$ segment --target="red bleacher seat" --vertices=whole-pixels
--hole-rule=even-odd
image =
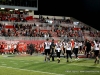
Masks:
[[[50,30],[39,30],[42,32],[48,32]]]
[[[14,17],[9,20],[13,21],[17,19],[16,18]]]
[[[14,26],[12,25],[6,25],[5,28],[14,28]]]
[[[74,30],[79,30],[81,28],[74,28]]]
[[[33,16],[29,16],[25,18],[27,19],[25,20],[33,20]]]

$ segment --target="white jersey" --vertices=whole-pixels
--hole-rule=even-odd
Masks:
[[[100,50],[100,44],[95,42],[94,40],[94,50]]]
[[[56,49],[59,53],[60,52],[62,45],[61,43],[56,43]]]
[[[8,48],[9,49],[11,49],[11,45],[9,43]]]
[[[78,48],[79,47],[79,43],[77,42],[75,42],[75,48]]]
[[[67,43],[67,47],[66,50],[71,50],[72,48],[72,43]]]
[[[44,43],[45,45],[45,49],[50,49],[51,42],[46,42]]]
[[[80,41],[79,46],[82,46],[82,42],[81,43]]]
[[[8,45],[5,45],[5,50],[8,50]]]
[[[67,43],[65,42],[63,42],[63,47],[66,48]]]
[[[18,48],[17,47],[16,43],[15,45],[14,43],[14,49]]]

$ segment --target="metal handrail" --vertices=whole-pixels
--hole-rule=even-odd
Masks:
[[[48,38],[51,40],[53,39],[58,40],[63,40],[66,39],[66,40],[70,39],[68,40],[72,39],[76,39],[80,41],[84,41],[85,39],[85,37],[4,37],[0,37],[0,41],[7,40],[13,40],[11,41],[16,40],[34,40],[32,41],[37,40],[46,40]],[[98,37],[88,37],[89,39],[94,40],[96,40],[94,39],[100,40],[100,38]]]

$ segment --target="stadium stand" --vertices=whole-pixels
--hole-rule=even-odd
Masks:
[[[12,12],[7,12],[10,10],[6,9],[6,11],[1,11],[0,14],[0,34],[1,38],[0,39],[1,45],[4,44],[10,43],[10,45],[15,45],[13,44],[21,45],[24,41],[25,47],[29,44],[32,43],[34,44],[36,49],[41,52],[43,52],[43,42],[44,42],[46,38],[55,39],[56,41],[59,40],[68,40],[72,39],[76,40],[77,39],[79,41],[84,41],[86,39],[94,40],[97,39],[99,40],[100,34],[100,32],[96,30],[93,30],[93,28],[89,26],[87,26],[80,22],[81,21],[76,22],[72,19],[70,18],[64,19],[60,19],[56,17],[57,18],[53,17],[51,18],[48,16],[42,16],[38,15],[38,18],[34,16],[31,16],[27,13],[29,12],[23,11],[23,13],[22,14],[19,10],[15,10]],[[14,48],[9,49],[11,50],[6,50],[6,52],[12,53],[14,52]],[[4,47],[0,49],[1,53],[4,52]],[[22,48],[18,48],[20,51],[21,53],[23,48],[20,46]],[[26,49],[24,49],[24,53],[26,50]],[[21,41],[21,44],[20,43]]]

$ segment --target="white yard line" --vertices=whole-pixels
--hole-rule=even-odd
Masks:
[[[23,63],[26,64],[30,64],[28,63]]]
[[[23,69],[10,67],[4,66],[0,66],[1,67],[12,69],[14,69],[26,71],[30,71],[35,72],[48,74],[55,75],[63,75],[65,74],[60,74],[47,72],[39,71],[33,70]]]
[[[33,62],[36,63],[40,63],[38,62]]]
[[[19,64],[17,63],[12,63],[17,65]]]
[[[26,62],[24,61],[19,61],[22,62]]]
[[[13,62],[15,61],[11,61],[9,62]]]
[[[1,63],[6,63],[4,62],[0,62]]]
[[[6,64],[1,64],[4,65],[8,65]]]

